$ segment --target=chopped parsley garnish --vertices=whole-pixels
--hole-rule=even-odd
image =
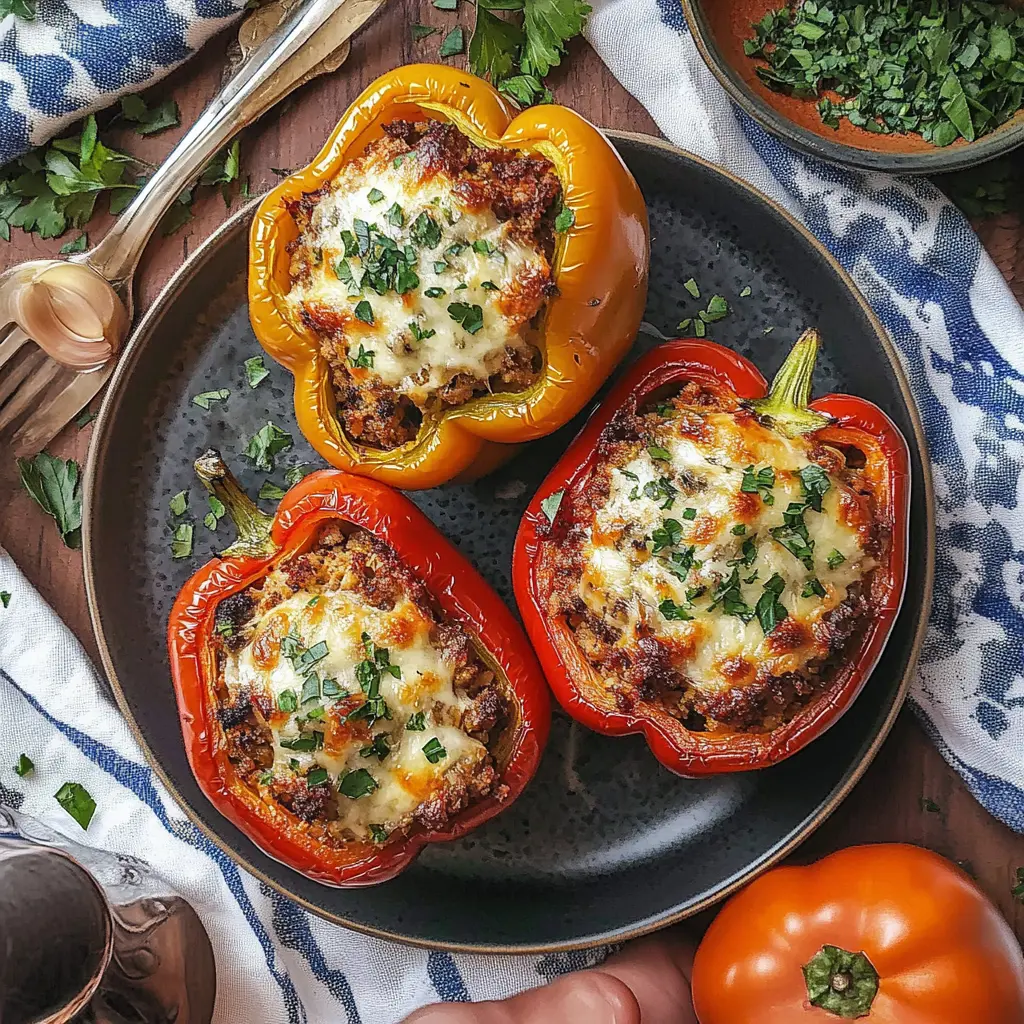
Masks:
[[[363,633],[361,637],[367,657],[355,667],[355,674],[361,690],[366,696],[367,700],[348,715],[348,719],[354,720],[366,718],[370,724],[381,718],[390,719],[392,712],[379,692],[382,675],[387,673],[396,678],[401,678],[401,668],[390,663],[389,650],[375,645],[367,633]]]
[[[9,607],[12,596],[10,592],[5,590],[0,592],[0,603],[5,609]]]
[[[274,469],[274,459],[276,455],[292,447],[293,443],[292,435],[269,422],[250,438],[246,448],[243,452],[243,456],[251,461],[256,469],[265,473],[271,473]]]
[[[728,561],[727,565],[731,566],[742,565],[750,567],[756,559],[757,555],[757,546],[753,538],[746,538],[741,547],[741,553],[740,557]]]
[[[652,553],[656,554],[665,548],[677,546],[682,538],[682,526],[677,520],[669,518],[663,521],[662,526],[652,531],[651,539],[653,543]]]
[[[426,727],[425,722],[425,713],[421,710],[411,715],[408,720],[405,727],[407,731],[424,731]]]
[[[706,586],[697,586],[686,589],[686,600],[691,603],[708,591]]]
[[[480,287],[486,290],[496,291],[500,290],[498,285],[491,281],[482,281]]]
[[[404,212],[401,206],[396,202],[388,209],[385,215],[387,222],[393,226],[399,227],[403,227],[405,222]]]
[[[32,760],[25,754],[21,752],[17,763],[14,767],[15,773],[20,777],[25,777],[34,771],[35,766]]]
[[[372,204],[377,204],[385,199],[385,194],[375,187],[374,187],[369,190],[367,197],[368,201]]]
[[[618,472],[627,478],[634,481],[639,482],[639,476],[634,472],[616,467]]]
[[[230,390],[225,388],[201,393],[192,397],[192,404],[205,410],[209,410],[212,402],[220,401],[224,401],[230,396]]]
[[[359,243],[354,233],[343,229],[340,233],[340,237],[344,247],[344,252],[346,257],[353,257],[360,254]]]
[[[734,535],[741,536],[746,533],[746,526],[743,524],[735,524],[731,529],[731,533]]]
[[[95,813],[96,805],[94,800],[86,789],[80,784],[76,782],[65,782],[55,794],[55,798],[60,806],[78,823],[83,830],[87,829]]]
[[[172,536],[171,547],[171,554],[173,559],[177,560],[189,557],[192,553],[194,530],[193,524],[186,522],[180,524],[176,527]]]
[[[183,490],[171,497],[169,504],[169,510],[172,515],[176,516],[180,516],[184,514],[186,510],[188,501],[188,492]]]
[[[326,784],[329,779],[329,774],[326,768],[320,767],[315,767],[310,770],[305,777],[307,786],[310,788]]]
[[[465,48],[464,34],[462,27],[455,27],[444,37],[438,51],[438,55],[443,58],[454,56],[464,53]]]
[[[422,751],[429,762],[435,764],[447,756],[447,752],[438,739],[434,737],[427,742],[422,749]]]
[[[448,313],[452,320],[460,324],[467,333],[474,334],[481,330],[483,326],[483,311],[480,305],[454,302],[448,305]]]
[[[472,242],[472,249],[476,252],[486,255],[490,255],[497,251],[495,246],[492,243],[485,239],[479,239]]]
[[[827,473],[819,466],[815,464],[810,464],[800,469],[799,473],[807,507],[819,512],[822,512],[822,498],[829,490],[831,485]]]
[[[1016,885],[1011,888],[1011,895],[1020,902],[1024,903],[1024,868],[1018,867],[1016,870]]]
[[[729,307],[725,298],[720,295],[713,295],[709,301],[706,309],[699,312],[700,319],[706,323],[715,322],[724,318],[729,312]]]
[[[322,720],[326,712],[324,707],[318,704],[306,711],[306,719],[312,721],[318,721]]]
[[[434,337],[437,332],[433,329],[422,329],[417,321],[410,321],[408,326],[415,341],[419,342]]]
[[[375,756],[381,761],[385,760],[391,751],[386,733],[380,733],[375,736],[371,745],[362,748],[359,753],[361,757],[367,758]]]
[[[659,610],[661,614],[666,620],[673,621],[688,621],[694,617],[682,606],[677,604],[669,599],[665,599],[659,605]]]
[[[347,691],[343,690],[334,678],[328,677],[322,678],[321,688],[323,696],[325,697],[348,696]]]
[[[752,291],[751,286],[746,286],[740,291],[739,296],[742,297],[747,297],[751,295]]]
[[[565,491],[561,489],[544,498],[540,503],[541,510],[550,524],[553,524],[559,508],[564,497]]]
[[[270,372],[265,366],[261,355],[257,355],[246,359],[243,364],[245,369],[246,379],[249,387],[254,389],[268,376]]]
[[[682,513],[682,518],[686,520],[691,521],[695,519],[697,515],[697,509],[692,507],[686,507]]]
[[[694,558],[695,546],[691,546],[681,551],[672,552],[667,560],[662,559],[661,564],[668,572],[681,581],[685,581],[689,572],[694,564]]]
[[[750,621],[754,616],[754,611],[743,600],[739,581],[738,569],[734,568],[731,575],[719,583],[713,590],[711,594],[712,600],[709,611],[721,604],[724,613],[737,616],[744,622]]]
[[[692,318],[685,318],[677,323],[677,331],[682,332],[687,331],[690,327],[692,322]]]
[[[784,515],[785,524],[771,529],[770,533],[774,539],[796,557],[810,570],[814,569],[813,554],[814,542],[809,539],[807,528],[803,518],[804,505],[800,503],[790,503]]]
[[[693,332],[695,337],[702,338],[706,336],[706,324],[702,319],[698,318],[693,321]]]
[[[825,588],[817,577],[811,577],[806,581],[800,595],[805,598],[813,596],[824,597],[826,596]]]
[[[670,510],[675,502],[675,496],[678,492],[672,483],[664,476],[655,481],[647,481],[642,490],[643,495],[653,501],[662,501],[661,510]],[[639,497],[639,492],[635,496],[631,493],[630,497],[634,500]]]
[[[321,731],[313,731],[315,732],[292,739],[280,739],[279,744],[282,748],[293,750],[299,752],[311,752],[321,748],[323,745],[324,733]]]
[[[298,699],[294,690],[290,689],[285,689],[278,695],[277,702],[278,709],[283,712],[290,713],[296,711],[298,706]]]
[[[437,286],[432,286],[424,291],[424,296],[431,298],[438,298],[443,297],[446,293],[444,288]]]
[[[575,225],[576,219],[574,210],[570,207],[564,205],[555,218],[554,227],[557,232],[565,232]]]
[[[350,357],[350,362],[353,367],[368,369],[374,368],[375,352],[372,350],[367,350],[361,343],[355,357]],[[358,305],[363,305],[363,302]]]
[[[279,500],[285,496],[286,491],[272,481],[267,478],[262,484],[258,493],[258,498],[262,500]],[[214,529],[216,525],[217,517],[210,513],[213,517]]]
[[[258,783],[265,786],[270,784],[274,778],[274,773],[270,770],[263,770],[258,777]]]
[[[365,299],[357,303],[354,310],[354,314],[357,319],[371,326],[375,324],[374,314],[370,303]]]
[[[447,247],[444,251],[443,255],[449,259],[460,255],[467,247],[466,243],[457,241]]]
[[[656,445],[648,445],[647,448],[648,453],[653,460],[670,461],[671,457],[671,453],[666,448]]]
[[[763,586],[763,592],[756,605],[756,614],[765,634],[770,634],[780,622],[787,618],[788,614],[779,597],[785,586],[785,580],[776,572]]]
[[[846,557],[837,549],[833,549],[827,557],[827,564],[830,569],[835,569],[846,561]]]
[[[341,794],[351,799],[358,799],[368,795],[378,788],[378,784],[371,774],[365,769],[360,768],[348,772],[340,781],[338,788]]]
[[[357,247],[357,252],[353,255],[358,255],[362,256],[368,253],[371,244],[370,229],[370,225],[365,221],[359,218],[355,218],[353,222],[353,231]],[[347,246],[346,244],[346,255],[348,255]]]
[[[300,703],[304,705],[309,702],[319,700],[321,696],[320,679],[317,671],[311,671],[305,677],[300,697]]]
[[[774,468],[768,466],[755,470],[755,466],[749,466],[744,469],[740,490],[744,493],[760,493],[763,503],[770,506],[774,504],[774,497],[771,492],[775,485],[776,480]]]
[[[691,277],[691,278],[684,282],[684,287],[691,296],[695,299],[700,299],[700,291],[695,279]]]
[[[419,245],[431,249],[435,248],[440,244],[442,236],[441,228],[433,218],[426,212],[421,212],[417,218],[412,222],[410,229],[412,240]]]
[[[359,287],[356,281],[350,264],[347,258],[343,258],[336,261],[333,268],[336,277],[344,283],[354,286],[357,293]]]
[[[368,825],[371,837],[371,840],[375,843],[385,843],[389,835],[388,831],[380,824],[372,823]]]

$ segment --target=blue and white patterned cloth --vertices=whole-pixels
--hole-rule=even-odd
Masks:
[[[674,0],[593,0],[589,39],[618,78],[646,106],[672,141],[742,176],[805,222],[849,270],[897,344],[923,415],[934,464],[939,516],[938,578],[930,631],[913,693],[914,705],[942,751],[987,809],[1024,832],[1024,525],[1019,505],[1024,497],[1024,314],[962,216],[929,182],[842,170],[797,156],[740,115],[702,64]],[[71,834],[77,827],[56,805],[52,795],[65,780],[79,781],[95,796],[99,809],[84,841],[144,858],[195,906],[211,934],[217,958],[219,989],[216,1019],[223,1024],[299,1022],[390,1024],[426,1001],[501,997],[589,963],[600,953],[537,957],[476,957],[415,950],[352,933],[311,916],[240,870],[190,824],[157,782],[125,725],[111,707],[81,647],[1,551],[0,590],[12,593],[9,609],[0,612],[0,762],[0,800]],[[71,120],[161,76],[245,5],[243,0],[40,0],[38,23],[0,22],[0,163],[53,135]],[[9,768],[23,751],[37,763],[36,773],[21,780]]]

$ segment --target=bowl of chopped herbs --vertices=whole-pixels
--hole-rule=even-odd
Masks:
[[[765,128],[809,155],[863,168],[909,173],[933,173],[971,166],[1006,152],[1024,140],[1024,6],[969,0],[794,0],[780,7],[780,0],[682,0],[695,40],[707,64],[735,101]]]

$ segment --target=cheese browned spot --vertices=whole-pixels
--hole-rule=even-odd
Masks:
[[[875,571],[887,555],[888,531],[882,512],[874,506],[871,483],[838,451],[803,437],[789,438],[765,426],[744,406],[686,383],[676,397],[638,415],[619,415],[601,436],[597,465],[583,493],[564,501],[558,517],[570,526],[544,546],[548,577],[553,580],[549,613],[568,619],[582,648],[622,706],[658,699],[692,728],[769,730],[782,723],[827,685],[870,621]]]
[[[322,840],[334,844],[356,839],[382,842],[419,824],[434,830],[474,801],[488,795],[505,796],[490,750],[508,716],[503,684],[480,660],[467,633],[435,612],[423,588],[390,548],[361,530],[345,535],[335,527],[326,527],[315,549],[282,562],[259,584],[221,603],[217,616],[222,722],[237,775],[315,829]]]
[[[553,221],[562,189],[548,160],[510,150],[484,150],[473,145],[454,125],[436,120],[417,123],[395,122],[319,192],[306,195],[290,209],[301,232],[292,250],[292,286],[287,297],[294,319],[316,333],[332,370],[340,421],[353,441],[387,449],[415,438],[425,412],[458,405],[490,390],[521,391],[536,379],[541,359],[530,328],[552,289]]]

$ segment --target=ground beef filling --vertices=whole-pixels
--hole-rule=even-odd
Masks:
[[[564,496],[557,521],[542,549],[540,577],[546,581],[548,614],[569,624],[578,647],[603,678],[612,679],[616,704],[625,714],[639,709],[644,704],[656,703],[692,731],[770,731],[794,717],[848,668],[850,656],[860,648],[884,583],[879,572],[873,571],[848,588],[845,599],[813,625],[814,634],[827,648],[827,657],[806,662],[801,671],[774,675],[761,665],[753,679],[723,692],[704,691],[674,665],[672,645],[654,634],[640,636],[634,643],[622,645],[624,634],[613,618],[626,612],[624,603],[611,608],[608,618],[594,613],[579,594],[579,581],[583,578],[588,525],[609,496],[612,471],[629,463],[647,445],[658,442],[654,431],[666,421],[661,413],[650,409],[638,412],[623,411],[607,426],[598,441],[595,467],[585,486],[574,496]],[[859,470],[864,464],[862,453],[852,451],[841,457],[834,448],[809,455],[863,497],[872,490]],[[675,416],[685,418],[687,409],[715,408],[724,400],[688,382],[678,395]],[[881,561],[888,546],[889,530],[877,520],[865,545],[866,553]],[[786,622],[772,636],[778,645],[786,642]],[[675,483],[683,494],[695,482],[676,477]],[[699,432],[699,416],[692,417],[693,431]],[[682,504],[698,504],[692,492]]]
[[[407,597],[434,620],[429,641],[455,666],[454,683],[456,695],[470,698],[458,721],[447,721],[492,750],[510,719],[508,700],[496,675],[480,660],[466,631],[438,615],[424,587],[388,546],[365,531],[343,532],[334,525],[325,526],[312,550],[283,561],[261,581],[222,601],[216,610],[214,649],[220,670],[218,718],[224,734],[227,751],[237,777],[306,823],[321,841],[336,846],[354,838],[338,819],[338,799],[333,785],[308,785],[303,773],[268,773],[274,762],[274,739],[268,721],[273,711],[269,696],[243,691],[230,696],[223,674],[226,658],[252,641],[256,624],[269,611],[299,591],[316,593],[345,586],[378,610],[391,610],[399,599]],[[473,803],[490,795],[504,800],[509,790],[501,781],[491,753],[473,763],[459,761],[441,777],[441,782],[414,811],[408,822],[390,834],[392,838],[418,824],[434,831]],[[365,699],[358,694],[339,698],[335,706],[343,714],[357,708]],[[451,714],[453,708],[436,705],[435,714]],[[372,730],[367,726],[365,740],[372,743]]]
[[[544,158],[508,149],[484,149],[476,146],[451,123],[431,120],[418,122],[396,121],[384,126],[384,136],[369,145],[360,160],[370,165],[394,161],[414,152],[424,175],[444,173],[454,180],[453,197],[468,209],[490,209],[500,223],[508,225],[509,236],[542,251],[550,265],[555,246],[554,221],[562,188],[552,163]],[[301,309],[305,325],[319,338],[322,355],[330,367],[339,422],[350,439],[358,444],[388,450],[416,439],[425,409],[371,372],[352,374],[343,314],[318,305]],[[455,407],[487,393],[523,391],[538,379],[543,360],[537,348],[525,343],[506,347],[500,365],[486,377],[458,371],[435,391],[430,405],[438,410]],[[317,251],[304,241],[319,201],[332,190],[329,183],[318,191],[306,194],[288,206],[300,232],[292,246],[292,281],[302,279]],[[544,280],[530,280],[511,295],[503,295],[503,302],[530,321],[556,291],[550,272]]]

